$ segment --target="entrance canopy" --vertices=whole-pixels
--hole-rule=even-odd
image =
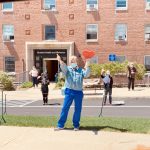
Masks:
[[[57,51],[59,55],[59,52],[61,56],[61,50],[63,53],[64,49],[67,51],[67,58],[66,62],[68,63],[69,61],[69,57],[73,55],[74,55],[74,42],[61,42],[53,41],[55,42],[49,41],[43,41],[41,42],[26,42],[26,71],[27,71],[31,70],[33,65],[35,65],[35,49],[36,51],[39,50],[45,52],[45,51],[49,51],[53,53],[55,53],[55,50],[57,54]]]

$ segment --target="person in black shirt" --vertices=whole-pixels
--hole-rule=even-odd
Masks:
[[[104,83],[104,106],[106,103],[108,93],[109,95],[109,104],[112,104],[112,93],[113,79],[111,75],[110,76],[110,72],[108,69],[105,74],[105,70],[103,68],[101,72],[101,77]]]
[[[133,64],[134,63],[130,63],[127,67],[128,73],[127,72],[128,82],[128,91],[129,89],[129,92],[132,85],[132,90],[134,90],[134,86],[135,76],[137,71]]]
[[[49,88],[48,90],[49,81],[47,72],[44,72],[44,74],[43,72],[39,78],[41,78],[41,90],[43,98],[43,105],[49,104],[48,103],[48,96]]]

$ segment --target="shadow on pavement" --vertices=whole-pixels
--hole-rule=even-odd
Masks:
[[[103,95],[103,93],[84,93],[84,95]]]
[[[122,132],[126,132],[129,130],[126,129],[118,128],[110,126],[86,126],[82,127],[81,125],[80,129],[83,130],[90,130],[94,132],[96,135],[98,131],[101,130],[108,128],[113,130]]]
[[[144,89],[134,89],[134,91],[144,91]]]
[[[80,131],[83,130],[85,130],[94,132],[95,135],[98,135],[98,131],[108,128],[116,131],[124,132],[128,132],[128,130],[126,129],[117,128],[109,126],[86,126],[82,127],[81,125],[80,130]],[[72,131],[74,129],[72,128],[64,128],[64,130]]]
[[[50,104],[46,104],[49,105],[62,105],[59,103],[52,103]]]

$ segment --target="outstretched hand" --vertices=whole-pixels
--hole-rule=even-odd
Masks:
[[[101,71],[101,74],[104,74],[105,72],[105,70],[103,68]]]
[[[85,68],[88,68],[90,65],[90,61],[88,60],[86,60],[85,64]]]
[[[60,62],[61,61],[61,57],[57,54],[57,60]]]

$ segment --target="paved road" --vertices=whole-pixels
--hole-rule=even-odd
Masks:
[[[30,100],[23,100],[25,101],[19,100],[15,100],[7,101],[7,114],[24,115],[44,115],[48,116],[51,115],[51,116],[55,115],[59,115],[60,113],[63,102],[63,99],[55,99],[57,100],[53,100],[49,101],[49,105],[43,106],[41,100],[34,101]],[[114,96],[113,101],[125,101],[125,105],[108,105],[104,106],[103,111],[103,116],[125,117],[141,117],[150,118],[150,99],[148,98],[123,98],[115,97]],[[98,116],[101,110],[102,98],[85,98],[83,102],[83,106],[82,115],[85,116]],[[74,105],[72,105],[70,111],[70,115],[73,113]],[[1,102],[0,104],[1,106]]]

